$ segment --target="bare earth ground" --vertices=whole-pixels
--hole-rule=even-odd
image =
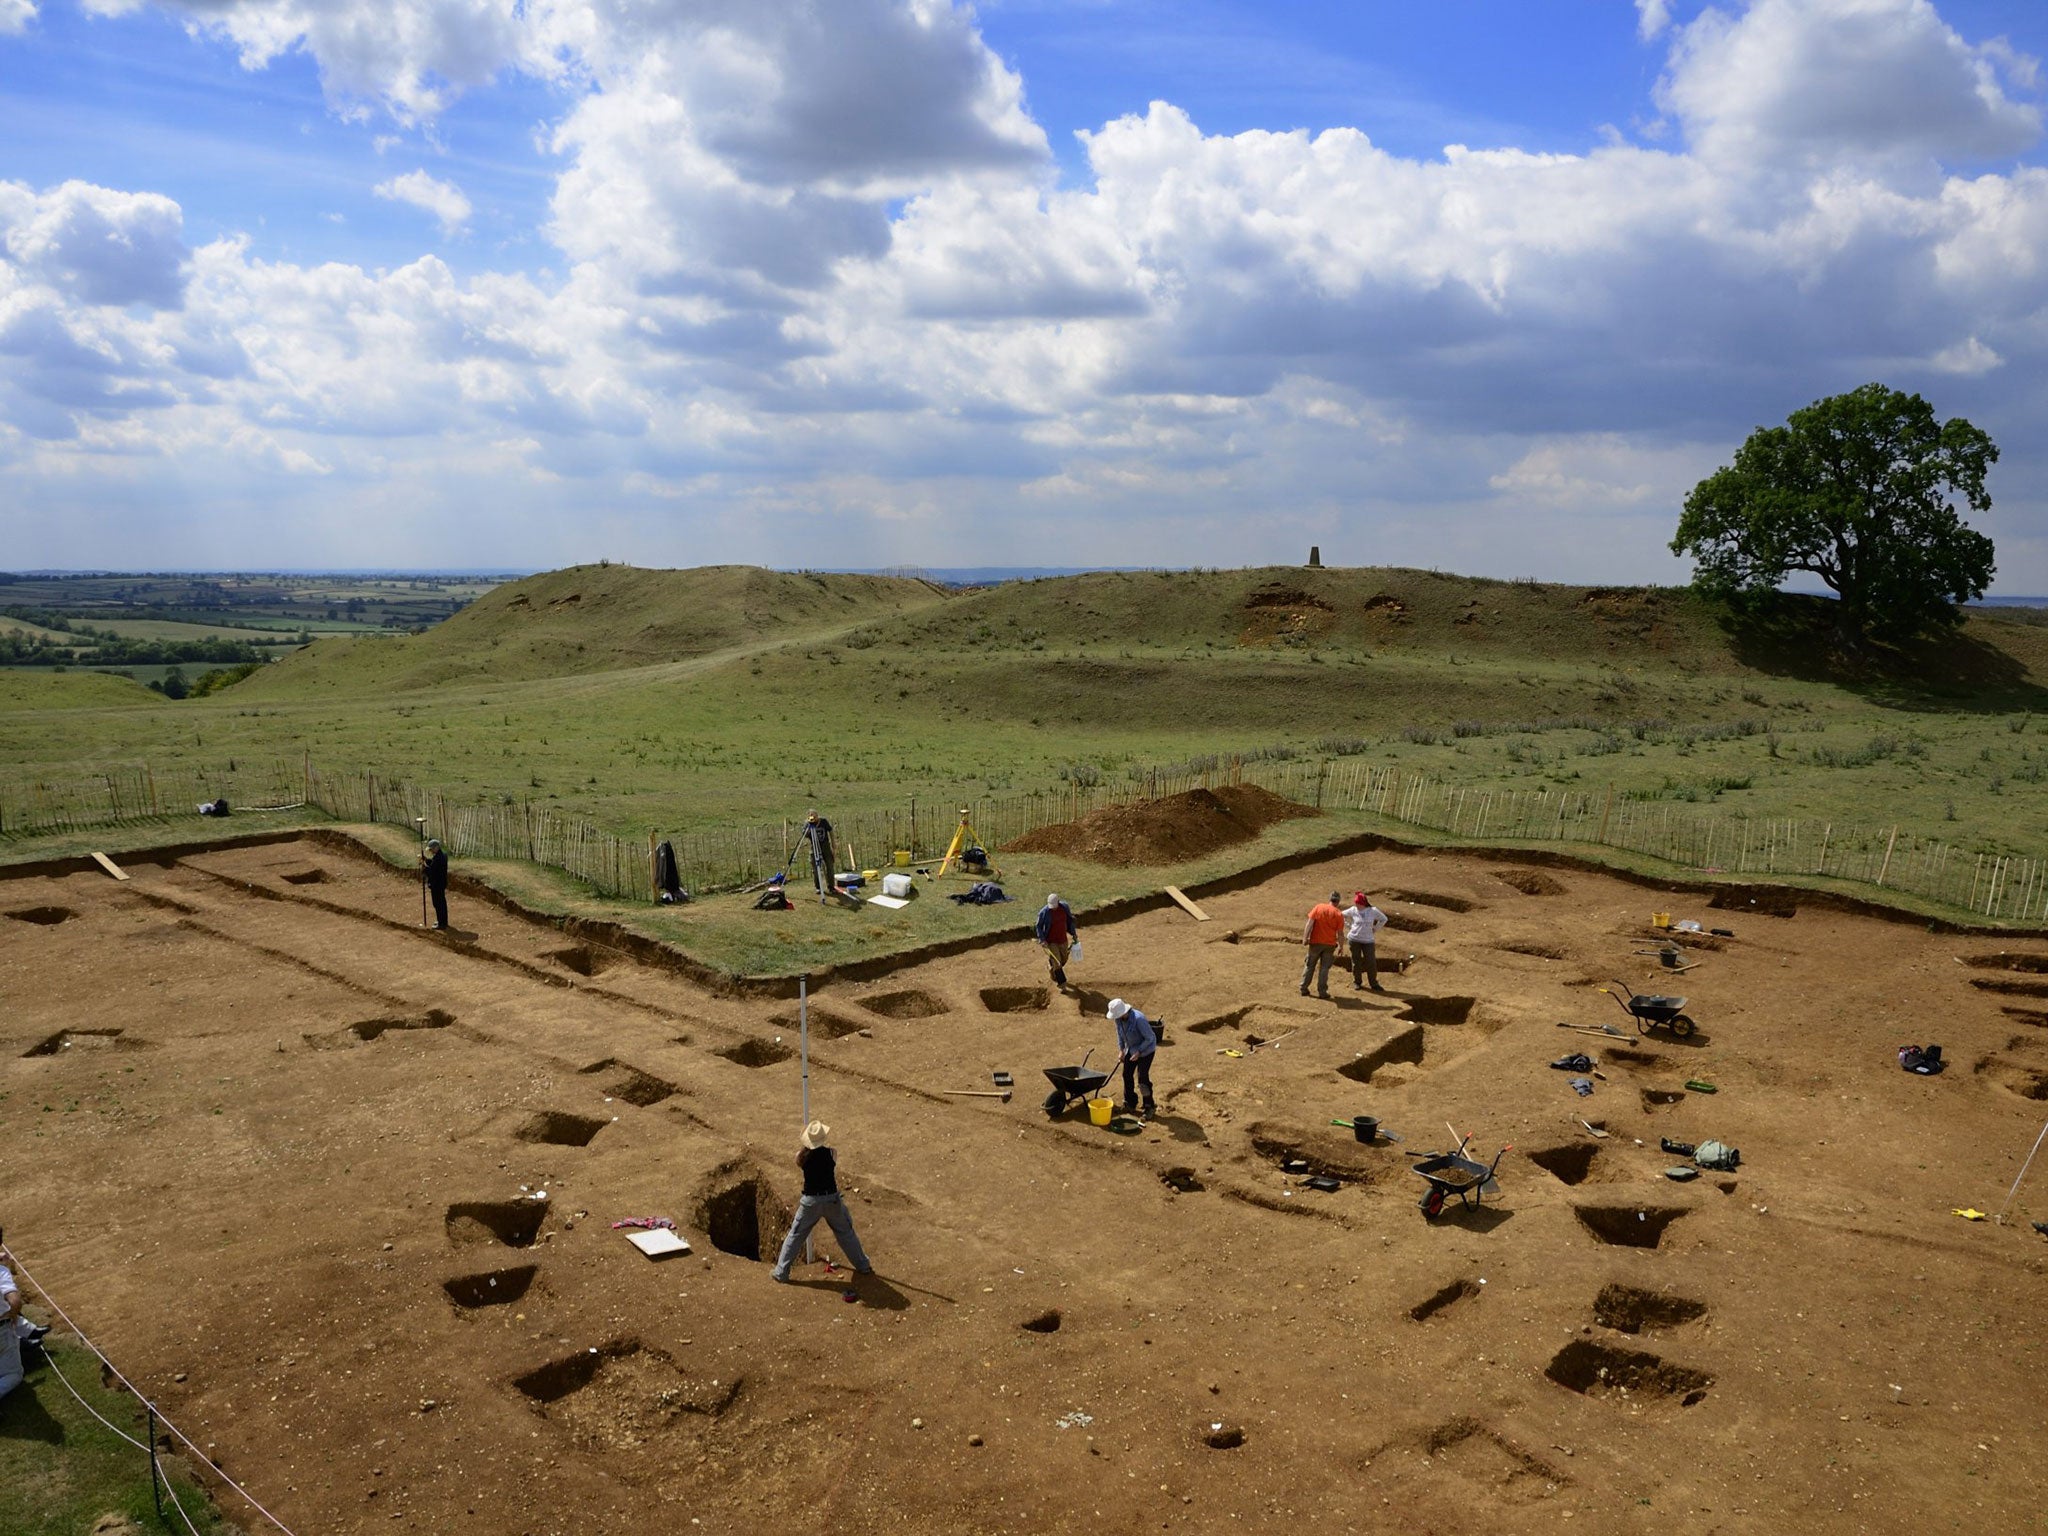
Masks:
[[[1207,925],[1172,909],[1085,930],[1074,995],[1047,995],[1038,953],[1017,941],[816,996],[812,1088],[879,1275],[845,1305],[843,1278],[811,1265],[781,1288],[745,1249],[775,1244],[798,1186],[794,1005],[722,998],[519,917],[458,898],[453,939],[418,932],[414,885],[328,848],[289,844],[202,854],[119,885],[97,874],[0,884],[0,1062],[8,1233],[21,1256],[132,1376],[298,1531],[547,1532],[654,1529],[903,1531],[1332,1529],[1416,1532],[2011,1532],[2041,1528],[2048,1386],[2040,1330],[2045,1246],[2027,1225],[1966,1224],[1951,1207],[1996,1208],[2039,1126],[2048,1076],[2048,977],[1983,942],[1811,909],[1791,918],[1679,908],[1736,936],[1689,952],[1694,1042],[1574,1035],[1556,1021],[1627,1022],[1591,984],[1614,974],[1657,990],[1645,892],[1605,877],[1425,854],[1330,862],[1207,902]],[[1132,1136],[1043,1114],[1041,1068],[1114,1054],[1101,1002],[1117,993],[1170,1022],[1156,1075],[1166,1115]],[[1300,915],[1320,893],[1358,887],[1401,892],[1385,951],[1420,956],[1388,996],[1297,997]],[[1446,1120],[1502,1159],[1498,1202],[1426,1222],[1405,1153],[1446,1144]],[[1659,1136],[1739,1145],[1740,1173],[1667,1183]],[[645,1213],[675,1216],[697,1253],[649,1263],[608,1223]],[[1901,1073],[1894,1048],[1934,1038],[1955,1064],[1933,1080]],[[1582,1101],[1548,1061],[1583,1048],[1606,1075]],[[1375,1113],[1405,1141],[1362,1148],[1330,1119]],[[1320,1194],[1277,1165],[1290,1152],[1344,1183]],[[945,1097],[1013,1071],[1015,1099]]]

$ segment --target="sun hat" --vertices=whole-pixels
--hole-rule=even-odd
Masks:
[[[822,1121],[812,1121],[806,1127],[801,1137],[802,1146],[808,1150],[814,1150],[829,1145],[830,1128]]]
[[[434,849],[438,849],[442,846],[440,840],[436,838],[432,838],[427,840],[427,847]]]
[[[1354,893],[1354,905],[1363,906],[1367,904],[1367,895],[1362,889]]]
[[[1130,1006],[1124,1000],[1117,998],[1110,1001],[1107,1007],[1107,1017],[1112,1020],[1119,1020],[1130,1011]]]

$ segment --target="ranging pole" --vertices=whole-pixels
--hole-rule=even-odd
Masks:
[[[808,978],[806,974],[799,979],[799,1019],[801,1118],[802,1125],[807,1128],[810,1122],[808,1063],[808,1015],[807,998]],[[805,1263],[813,1262],[813,1236],[807,1232],[805,1242]]]

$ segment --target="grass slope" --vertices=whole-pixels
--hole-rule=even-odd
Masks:
[[[673,571],[607,565],[576,567],[497,587],[424,635],[321,641],[251,686],[250,694],[268,699],[427,689],[465,682],[500,682],[579,675],[674,661],[835,628],[943,600],[943,592],[926,582],[886,577],[794,574],[732,566]]]
[[[134,1524],[120,1529],[158,1530],[147,1458],[86,1411],[46,1365],[0,1402],[0,1531],[19,1533],[87,1533],[103,1515],[124,1516]],[[98,1415],[142,1441],[146,1422],[137,1401],[119,1389],[102,1385],[100,1363],[82,1347],[57,1341],[51,1355],[55,1367]],[[185,1473],[172,1470],[174,1494],[194,1527],[204,1534],[229,1530]],[[167,1498],[164,1511],[171,1530],[185,1530]]]
[[[210,764],[310,752],[317,763],[405,774],[465,796],[552,800],[622,829],[668,831],[790,814],[815,801],[843,809],[1029,788],[1278,743],[1295,751],[1356,751],[1462,783],[1606,787],[1636,798],[1913,827],[1966,843],[2036,852],[2048,839],[2037,786],[2048,763],[2031,711],[2048,705],[2048,628],[2011,611],[1973,612],[1958,635],[1859,673],[1829,670],[1822,603],[1789,599],[1743,625],[1684,591],[1536,586],[1399,570],[1281,569],[1060,577],[953,595],[886,578],[794,576],[735,568],[670,573],[588,566],[502,586],[441,627],[413,639],[322,642],[214,698],[139,712],[24,699],[0,708],[3,760],[53,774],[114,760]]]

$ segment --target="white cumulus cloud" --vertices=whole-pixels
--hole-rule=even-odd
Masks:
[[[423,170],[415,170],[379,183],[372,189],[379,198],[405,203],[427,212],[439,222],[444,235],[451,236],[461,231],[474,211],[469,200],[455,184],[436,179]]]

